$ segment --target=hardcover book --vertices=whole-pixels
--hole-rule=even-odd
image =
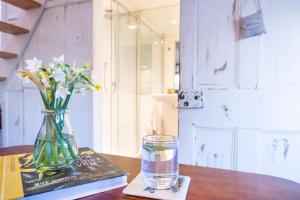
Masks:
[[[101,156],[90,149],[86,148],[79,149],[78,159],[72,167],[57,171],[44,171],[38,170],[34,167],[32,154],[21,154],[5,156],[0,156],[0,199],[13,199],[26,197],[24,199],[59,199],[72,199],[86,196],[124,186],[127,184],[127,174],[123,171]]]

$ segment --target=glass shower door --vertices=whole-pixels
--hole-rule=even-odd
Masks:
[[[150,26],[143,22],[142,17],[137,13],[133,13],[124,8],[119,3],[113,2],[113,17],[112,21],[113,37],[113,58],[113,75],[112,80],[115,80],[115,90],[113,90],[112,99],[112,153],[130,155],[138,155],[141,145],[141,139],[144,135],[151,134],[158,131],[161,127],[159,118],[155,119],[153,112],[153,100],[152,93],[162,93],[162,45],[163,47],[162,37],[154,31]]]
[[[115,31],[114,30],[115,38],[115,69],[116,89],[113,98],[113,107],[115,113],[113,119],[113,134],[117,140],[117,144],[114,151],[119,154],[135,155],[137,152],[137,147],[136,143],[137,137],[137,132],[136,128],[137,124],[136,120],[137,118],[137,49],[137,18],[118,4],[115,4],[117,13],[113,20]]]

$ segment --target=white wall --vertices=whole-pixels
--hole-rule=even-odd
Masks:
[[[24,59],[30,59],[35,56],[43,60],[47,64],[51,61],[52,57],[64,54],[66,62],[72,64],[75,59],[78,65],[88,62],[93,63],[93,57],[92,10],[92,5],[91,1],[78,4],[72,4],[76,1],[72,1],[70,5],[60,5],[67,2],[56,0],[50,1],[42,19],[24,56]],[[4,140],[4,146],[27,144],[33,144],[42,120],[41,110],[42,110],[41,100],[37,89],[31,84],[23,84],[15,78],[6,94],[3,107],[5,119],[3,132]],[[75,95],[72,98],[70,105],[71,118],[74,127],[75,135],[80,146],[92,146],[93,140],[92,95],[90,94],[84,97]],[[19,39],[4,42],[7,48],[16,48],[24,43],[24,41],[20,42]],[[12,12],[20,17],[33,14],[25,14],[21,10]],[[19,21],[20,25],[29,26],[30,30],[30,23]],[[10,70],[15,66],[8,66]]]

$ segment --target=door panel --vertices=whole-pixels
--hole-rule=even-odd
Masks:
[[[300,11],[299,13],[300,5],[300,1],[294,0],[288,0],[283,2],[279,0],[275,0],[271,2],[264,0],[262,5],[265,13],[265,21],[268,31],[267,35],[261,38],[261,62],[262,66],[260,72],[260,88],[275,88],[300,87],[300,62],[299,55],[300,49],[299,40],[300,31],[299,27]]]
[[[300,182],[300,174],[298,171],[300,164],[299,159],[294,159],[298,157],[300,150],[300,132],[282,131],[265,130],[251,129],[239,129],[238,147],[237,156],[237,169],[241,171],[261,173],[290,179],[295,181]]]
[[[194,164],[197,165],[217,168],[232,169],[234,168],[234,129],[207,128],[195,126],[194,129],[195,138],[193,155],[194,153]]]
[[[228,87],[236,85],[236,78],[235,71],[236,65],[235,52],[236,48],[235,37],[235,33],[233,27],[234,12],[233,11],[234,0],[225,0],[223,1],[215,0],[207,1],[198,4],[197,21],[198,28],[197,29],[198,36],[197,37],[198,51],[197,60],[197,65],[194,78],[195,87],[211,86],[216,87],[220,86],[223,87]],[[211,12],[215,10],[218,12]]]
[[[300,174],[298,170],[300,166],[300,160],[295,158],[299,157],[300,147],[300,132],[291,133],[287,132],[279,132],[261,131],[257,133],[257,148],[259,153],[257,155],[257,171],[260,173],[276,176],[287,178],[296,181],[300,182]]]

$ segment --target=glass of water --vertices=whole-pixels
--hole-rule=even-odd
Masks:
[[[142,157],[142,164],[141,169],[144,182],[145,186],[155,189],[168,189],[176,185],[177,180],[179,172],[178,155],[178,145],[177,138],[173,136],[163,135],[149,135],[144,137],[143,136]]]

